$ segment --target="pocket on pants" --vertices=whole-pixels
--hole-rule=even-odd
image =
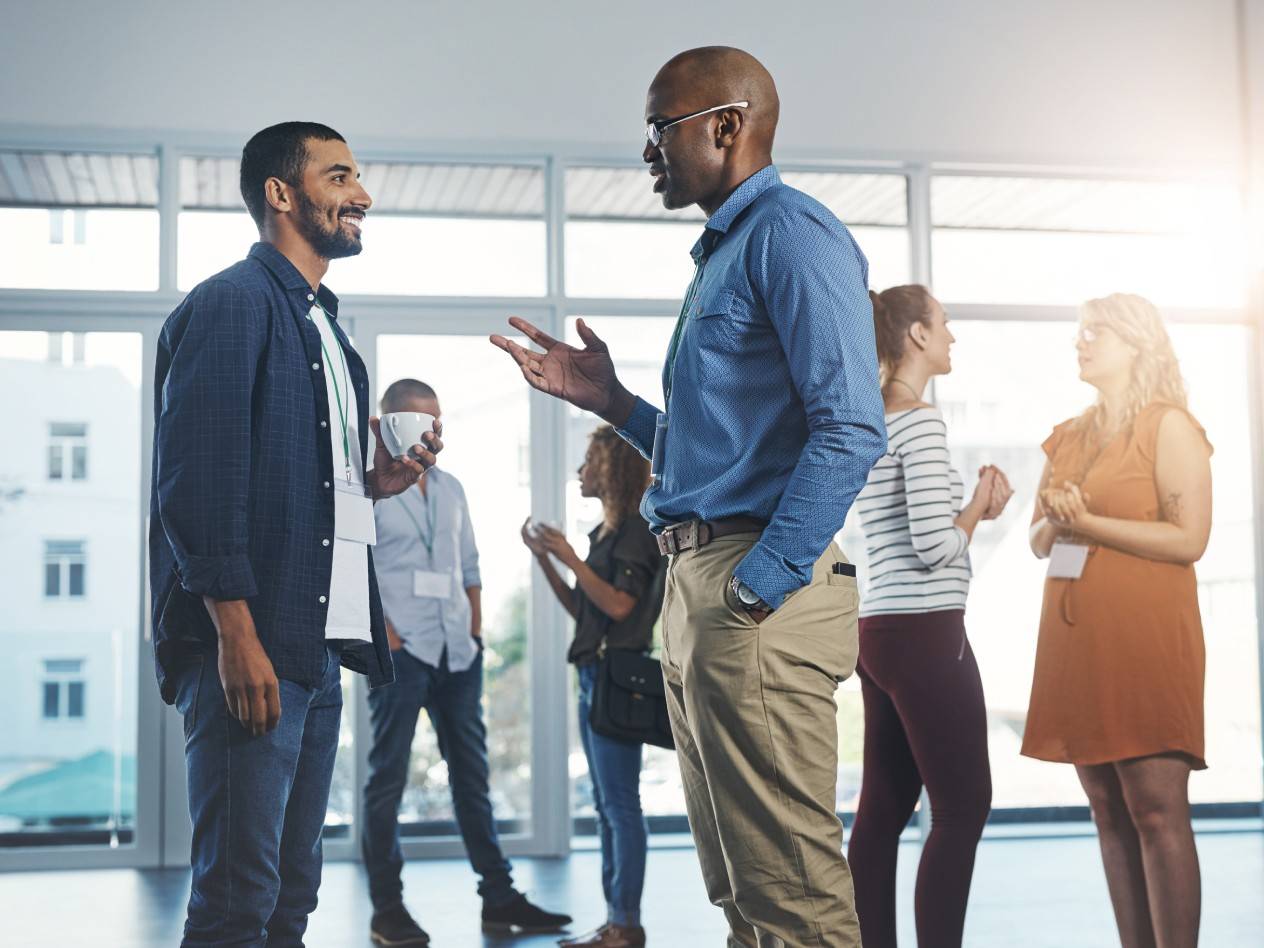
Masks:
[[[182,716],[186,740],[195,726],[202,681],[205,670],[206,655],[199,655],[179,670],[175,700],[175,707]]]

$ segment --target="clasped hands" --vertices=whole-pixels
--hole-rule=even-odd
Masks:
[[[1082,491],[1079,485],[1066,480],[1061,487],[1049,487],[1039,491],[1038,500],[1042,512],[1050,522],[1057,526],[1067,528],[1076,528],[1082,526],[1085,520],[1090,514],[1088,507],[1091,497]]]

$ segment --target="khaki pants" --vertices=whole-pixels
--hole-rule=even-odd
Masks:
[[[664,677],[690,822],[709,898],[725,912],[731,931],[728,946],[849,948],[861,945],[850,872],[842,850],[842,826],[835,813],[837,766],[836,685],[853,672],[858,652],[856,579],[831,573],[832,564],[846,561],[833,543],[815,566],[811,584],[791,594],[771,616],[758,625],[743,612],[729,588],[729,578],[758,537],[750,534],[723,537],[702,548],[673,556],[668,575],[662,624]]]

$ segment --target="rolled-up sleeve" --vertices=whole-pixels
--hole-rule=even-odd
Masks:
[[[214,280],[199,287],[182,304],[182,313],[167,326],[170,362],[161,391],[155,430],[155,483],[162,526],[174,555],[180,582],[188,592],[218,600],[247,599],[259,592],[248,552],[248,512],[252,446],[252,398],[258,363],[266,341],[266,314],[250,304],[242,291],[228,282]]]
[[[461,523],[460,528],[460,555],[462,578],[462,588],[482,587],[479,563],[479,554],[474,533],[467,500],[463,488],[458,487]]]
[[[840,529],[872,466],[887,448],[871,307],[867,292],[867,263],[842,224],[801,208],[786,211],[770,222],[754,256],[753,277],[787,359],[792,380],[807,417],[808,439],[768,527],[735,572],[736,576],[776,609],[788,594],[811,581],[813,565]]]

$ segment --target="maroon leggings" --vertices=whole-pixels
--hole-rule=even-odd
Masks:
[[[858,670],[862,684],[865,722],[862,789],[848,851],[853,874],[857,909],[864,948],[896,948],[896,868],[899,837],[908,822],[925,784],[931,807],[931,829],[923,848],[914,897],[918,948],[960,948],[975,852],[992,803],[984,699],[979,671],[965,634],[963,610],[861,618]]]

